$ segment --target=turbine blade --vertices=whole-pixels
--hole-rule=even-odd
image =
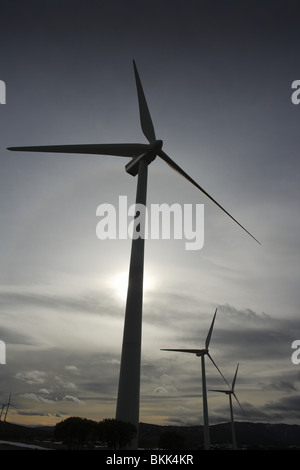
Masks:
[[[245,416],[247,417],[247,415],[245,411],[239,401],[235,393],[233,393],[233,395],[235,398],[240,408]]]
[[[239,365],[238,363],[236,370],[233,380],[232,385],[232,390],[234,390],[236,379]]]
[[[230,386],[228,382],[222,373],[220,369],[217,365],[215,361],[214,361],[209,353],[207,353],[208,356],[218,371],[222,377],[224,381],[225,381],[229,388],[230,388]]]
[[[180,352],[196,354],[196,355],[198,354],[205,353],[205,350],[195,349],[162,349],[160,350],[167,351],[171,351]]]
[[[217,310],[216,308],[215,312],[210,328],[207,336],[205,344],[205,348],[208,349],[212,333],[215,320],[216,314],[217,314]]]
[[[36,146],[16,147],[9,147],[8,150],[15,151],[41,152],[62,153],[69,153],[92,154],[108,155],[130,157],[135,157],[149,150],[149,145],[145,144],[125,143],[126,144],[120,143],[122,144],[85,144],[63,145]]]
[[[229,393],[227,391],[223,390],[213,389],[209,389],[209,391],[218,392],[227,394],[225,393]]]
[[[258,243],[261,244],[248,230],[244,227],[226,210],[211,196],[199,185],[183,170],[167,155],[162,150],[159,152],[159,156],[170,166],[190,182],[213,202],[226,214],[237,224],[249,235]]]
[[[138,98],[139,105],[140,121],[142,130],[145,136],[150,143],[156,141],[156,138],[154,128],[149,110],[145,96],[142,86],[138,71],[136,66],[135,61],[133,61],[134,69]]]

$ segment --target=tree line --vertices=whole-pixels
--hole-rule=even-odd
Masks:
[[[61,442],[70,450],[93,449],[96,444],[104,446],[108,449],[126,449],[129,445],[131,441],[135,436],[137,431],[136,426],[130,423],[114,419],[105,419],[99,422],[89,419],[78,417],[70,417],[56,424],[54,431],[54,439]],[[185,437],[176,431],[168,430],[162,432],[156,445],[159,448],[172,450],[185,449]]]
[[[79,450],[85,448],[93,448],[97,442],[107,446],[110,449],[126,449],[137,432],[136,426],[134,424],[112,419],[105,419],[99,422],[84,418],[76,417],[70,417],[56,424],[54,432],[54,438],[66,445],[69,450]]]

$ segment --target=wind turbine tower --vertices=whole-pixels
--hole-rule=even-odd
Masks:
[[[132,159],[125,166],[126,172],[137,178],[136,204],[146,205],[148,166],[158,156],[163,160],[174,170],[181,175],[192,184],[214,203],[249,235],[259,243],[253,235],[249,232],[212,197],[167,155],[162,149],[163,144],[162,140],[157,140],[149,110],[135,61],[133,64],[138,98],[141,129],[149,143],[124,143],[94,144],[52,145],[13,147],[7,149],[13,151],[61,153],[80,154],[92,154],[125,157]],[[144,253],[144,242],[145,220],[141,220],[139,236],[132,239],[127,298],[125,313],[122,350],[116,415],[117,419],[135,424],[138,430],[139,416],[141,348],[143,292]],[[132,450],[137,447],[138,434],[131,446]]]

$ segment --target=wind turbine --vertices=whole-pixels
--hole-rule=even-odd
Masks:
[[[236,436],[235,429],[233,413],[232,398],[233,395],[237,402],[244,414],[245,414],[245,412],[242,407],[236,395],[234,390],[239,364],[238,364],[236,369],[231,388],[228,390],[224,390],[214,389],[210,390],[213,391],[227,394],[229,396],[230,414],[231,418],[232,438],[232,445],[234,450],[238,449],[237,448]]]
[[[224,380],[228,384],[225,378],[219,368],[215,362],[212,358],[209,352],[209,346],[211,338],[217,312],[216,308],[211,325],[206,338],[205,345],[205,349],[160,349],[166,351],[173,351],[187,353],[195,354],[197,357],[201,357],[202,388],[203,404],[203,412],[204,434],[204,446],[207,451],[210,447],[209,422],[208,415],[207,394],[206,383],[205,360],[205,356],[207,355],[217,369]]]
[[[15,409],[15,407],[11,402],[11,394],[10,392],[8,403],[4,404],[5,407],[6,405],[6,410],[4,418],[4,422],[6,422],[6,420],[8,412],[10,406],[13,406]]]
[[[5,403],[1,403],[2,407],[1,405],[0,421],[1,421],[3,412],[6,405]]]
[[[82,154],[94,154],[127,157],[132,158],[125,166],[126,172],[133,176],[138,176],[136,196],[136,204],[146,205],[148,165],[158,156],[163,160],[174,170],[179,173],[213,202],[248,234],[259,243],[253,235],[245,228],[211,196],[168,156],[162,149],[163,144],[162,140],[157,140],[149,110],[135,61],[133,61],[134,72],[138,98],[141,129],[149,143],[124,143],[90,144],[59,145],[41,146],[11,147],[7,150],[19,151]],[[144,256],[144,237],[145,223],[143,219],[140,223],[140,236],[133,238],[132,242],[127,296],[124,325],[119,383],[116,415],[117,419],[134,423],[138,429],[139,417],[140,373],[142,317]],[[137,444],[137,436],[132,446],[133,449]]]

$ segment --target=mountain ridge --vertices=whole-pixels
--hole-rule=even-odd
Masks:
[[[239,447],[244,448],[300,448],[300,425],[277,423],[273,424],[267,423],[240,422],[238,420],[235,424],[236,436]],[[203,441],[203,426],[174,426],[176,425],[165,426],[149,425],[145,423],[140,423],[139,435],[141,443],[158,440],[161,433],[167,431],[171,431],[181,434],[185,439],[185,445],[188,448],[201,448]],[[230,422],[216,424],[210,425],[210,438],[212,446],[230,446],[232,442],[231,426]]]
[[[300,449],[300,425],[279,423],[242,422],[236,421],[235,425],[237,440],[239,448],[250,449]],[[159,440],[163,433],[172,432],[182,436],[185,449],[201,449],[203,445],[203,426],[156,425],[141,422],[139,428],[139,447],[145,449],[158,448]],[[8,441],[11,440],[22,442],[53,441],[55,426],[27,426],[15,424],[7,422],[6,423],[0,422],[0,439]],[[210,435],[212,448],[230,448],[232,442],[231,429],[231,422],[227,422],[210,425]]]

